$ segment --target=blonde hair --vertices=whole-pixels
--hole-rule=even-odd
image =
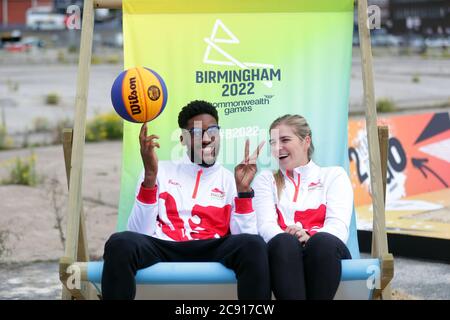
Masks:
[[[307,152],[308,160],[311,160],[312,155],[314,151],[314,146],[312,140],[312,133],[309,125],[306,120],[303,116],[287,114],[278,118],[272,122],[269,132],[274,129],[280,125],[285,125],[290,126],[293,130],[294,134],[302,140],[308,136],[311,138],[311,142]],[[285,181],[282,173],[279,168],[274,174],[275,183],[276,183],[278,199],[280,199],[281,193],[284,187]]]

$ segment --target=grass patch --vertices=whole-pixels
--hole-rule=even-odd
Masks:
[[[123,120],[114,112],[109,112],[111,113],[102,114],[95,116],[92,120],[88,121],[86,129],[86,141],[92,142],[96,141],[113,140],[117,140],[122,139],[123,133]]]
[[[9,185],[13,184],[17,185],[36,186],[38,182],[38,178],[36,172],[35,165],[36,161],[36,157],[33,152],[30,157],[24,159],[17,157],[13,160],[14,163],[9,175],[9,178],[1,180],[1,185]]]
[[[46,95],[45,100],[46,104],[49,105],[58,105],[60,101],[60,96],[56,93],[50,93]]]
[[[92,55],[91,58],[91,64],[93,65],[97,65],[102,63],[102,60],[100,56],[96,55]]]
[[[119,55],[109,55],[105,58],[105,62],[109,64],[119,64],[121,60]]]
[[[420,78],[418,74],[414,74],[411,80],[413,83],[418,83],[420,82]]]
[[[390,99],[388,98],[382,98],[378,100],[377,100],[376,104],[377,112],[384,113],[394,112],[396,109],[395,103]]]
[[[0,125],[0,150],[10,149],[13,146],[14,142],[12,138],[8,135],[6,128]]]
[[[67,63],[67,58],[65,52],[63,50],[59,50],[57,53],[57,62],[62,63],[62,64]]]
[[[74,54],[78,53],[78,47],[75,45],[69,45],[67,49],[67,52],[70,54]]]
[[[104,56],[101,56],[97,54],[93,54],[91,57],[91,63],[92,65],[107,64],[119,64],[121,61],[121,56],[116,54],[112,54]]]

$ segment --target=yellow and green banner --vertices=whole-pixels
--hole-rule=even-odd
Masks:
[[[314,160],[321,165],[341,165],[348,169],[347,137],[348,100],[351,65],[353,20],[353,0],[285,0],[281,1],[257,0],[199,0],[187,1],[123,0],[123,18],[125,69],[142,66],[155,70],[166,82],[168,93],[168,102],[162,114],[149,124],[149,132],[160,135],[159,160],[179,159],[185,152],[179,142],[180,131],[177,125],[177,116],[182,107],[192,100],[207,100],[218,108],[222,139],[219,160],[225,167],[232,169],[243,158],[245,138],[250,138],[252,150],[263,139],[268,140],[268,127],[275,118],[288,113],[304,115],[312,128],[315,147]],[[136,183],[142,168],[138,138],[140,125],[126,122],[124,127],[122,174],[118,229],[123,231],[133,202]],[[276,163],[271,159],[268,143],[258,163],[259,168],[276,168]]]

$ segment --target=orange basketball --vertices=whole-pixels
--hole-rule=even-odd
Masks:
[[[135,67],[124,71],[115,79],[111,91],[111,98],[113,106],[117,113],[124,119],[133,122],[141,123],[151,121],[160,115],[164,109],[167,102],[167,89],[165,83],[159,74],[149,68],[141,67]]]

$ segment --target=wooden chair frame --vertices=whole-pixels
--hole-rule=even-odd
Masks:
[[[63,285],[62,299],[95,299],[99,297],[95,288],[87,280],[87,264],[89,260],[86,229],[84,221],[82,194],[82,178],[86,123],[87,98],[91,60],[94,25],[94,8],[122,9],[122,0],[84,0],[84,6],[82,23],[75,107],[74,129],[64,129],[63,136],[63,145],[69,191],[66,240],[65,254],[60,260],[60,279]],[[391,299],[390,281],[392,280],[394,267],[392,254],[389,255],[385,222],[385,200],[386,178],[388,143],[388,127],[377,127],[377,115],[375,103],[370,32],[367,22],[367,0],[355,0],[357,4],[359,33],[364,94],[365,115],[369,152],[371,189],[372,191],[373,209],[372,256],[381,260],[381,288],[375,291],[374,298]],[[76,280],[81,281],[79,286],[73,285]]]

